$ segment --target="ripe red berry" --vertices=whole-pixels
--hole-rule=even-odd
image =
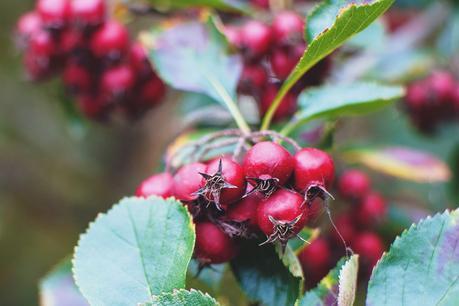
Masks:
[[[146,78],[153,74],[153,70],[150,61],[148,60],[147,53],[144,47],[139,43],[135,43],[130,47],[129,57],[129,61],[132,67],[136,73],[138,75],[142,78]]]
[[[28,39],[35,33],[41,30],[42,26],[42,22],[40,16],[35,11],[31,11],[21,16],[18,21],[16,25],[16,34],[18,37],[19,48],[25,48],[27,45]]]
[[[177,198],[182,201],[191,201],[195,200],[199,196],[195,193],[204,185],[205,181],[200,173],[205,173],[207,166],[202,163],[192,163],[184,166],[178,170],[174,177],[174,193]]]
[[[127,30],[125,26],[118,22],[114,21],[109,21],[104,24],[100,29],[95,32],[91,40],[90,47],[91,45],[91,50],[95,56],[100,57],[106,57],[112,60],[118,60],[128,51],[129,43],[129,35]]]
[[[166,90],[165,84],[156,75],[152,75],[148,81],[147,81],[140,87],[139,92],[138,99],[137,103],[142,105],[149,106],[154,105],[160,102],[163,97],[164,97]]]
[[[215,264],[227,262],[234,258],[238,252],[238,248],[234,241],[216,225],[210,222],[201,222],[196,224],[196,237],[195,250],[194,250],[196,258],[203,264]]]
[[[323,151],[315,148],[304,148],[296,153],[294,157],[295,161],[294,174],[295,183],[294,184],[296,190],[300,192],[305,192],[307,200],[311,200],[317,196],[323,197],[324,188],[329,188],[333,182],[334,176],[334,162],[330,155]]]
[[[292,173],[294,165],[294,160],[290,153],[285,148],[278,144],[270,141],[264,141],[256,144],[248,150],[244,158],[243,165],[246,177],[251,178],[258,178],[264,180],[273,178],[278,180],[278,183],[282,185],[288,180]]]
[[[419,110],[429,98],[429,89],[423,81],[419,81],[411,84],[407,87],[406,94],[406,98],[407,106],[413,111]]]
[[[260,21],[253,20],[246,23],[241,29],[241,41],[242,47],[246,53],[248,57],[253,58],[258,57],[267,53],[270,47],[271,41],[271,31],[269,27]]]
[[[264,9],[268,9],[269,7],[269,0],[251,0],[252,4],[256,6]]]
[[[428,81],[435,96],[442,102],[450,102],[452,99],[456,84],[455,85],[455,80],[452,74],[446,71],[437,71],[432,73],[428,80]]]
[[[71,16],[72,20],[76,25],[80,27],[95,26],[103,23],[106,17],[106,9],[105,0],[71,0]]]
[[[46,79],[52,75],[53,71],[51,63],[51,59],[48,57],[39,56],[33,52],[29,51],[24,54],[23,62],[26,72],[27,78],[33,81],[40,81]]]
[[[51,34],[45,30],[40,30],[30,37],[30,43],[29,48],[30,52],[34,53],[38,57],[42,57],[47,58],[52,56],[56,54],[57,49],[57,45]]]
[[[246,189],[246,183],[243,168],[229,157],[223,157],[215,159],[209,163],[205,172],[207,174],[206,179],[206,184],[203,189],[203,195],[207,200],[215,203],[217,207],[222,206],[225,208],[230,204],[241,199]]]
[[[63,28],[68,20],[70,12],[70,4],[68,0],[38,0],[36,4],[36,10],[40,16],[42,21],[45,26],[50,28],[59,29]]]
[[[273,119],[275,121],[287,118],[294,114],[297,108],[297,98],[294,94],[289,92],[285,95],[275,113]],[[276,95],[277,95],[278,89],[277,85],[270,83],[265,89],[262,97],[260,103],[260,112],[263,116],[265,114],[271,105]]]
[[[96,119],[103,119],[107,114],[108,109],[110,108],[110,104],[108,100],[104,99],[101,95],[84,94],[77,97],[77,105],[80,110],[83,114],[89,118]]]
[[[130,66],[126,65],[121,65],[107,70],[102,74],[101,79],[101,91],[103,96],[107,98],[114,99],[118,99],[126,96],[133,87],[135,80],[135,76]]]
[[[224,33],[230,45],[240,48],[242,41],[241,31],[238,27],[229,25],[226,25],[223,30]]]
[[[272,53],[270,57],[270,63],[273,71],[277,77],[281,80],[285,80],[296,65],[302,55],[287,49],[276,48]]]
[[[60,52],[65,55],[72,55],[84,48],[86,47],[86,41],[82,32],[75,29],[70,29],[63,31],[60,38],[59,45]]]
[[[294,44],[302,41],[304,29],[305,24],[302,17],[294,12],[288,11],[284,11],[276,15],[271,26],[273,38],[277,44]]]
[[[331,231],[331,237],[334,241],[334,242],[338,244],[342,244],[341,237],[348,245],[356,235],[357,231],[353,217],[347,213],[341,215],[337,217],[334,221],[337,231],[333,229]]]
[[[262,89],[267,82],[268,78],[268,75],[265,68],[259,64],[253,65],[245,65],[242,72],[239,82],[238,88],[242,93],[251,94],[255,93]]]
[[[305,245],[305,246],[298,256],[300,262],[305,272],[305,275],[314,274],[314,272],[318,272],[326,270],[329,268],[331,261],[331,250],[329,245],[326,239],[319,237],[314,240],[309,244]]]
[[[257,218],[257,210],[260,199],[254,192],[243,199],[236,203],[230,206],[226,213],[226,217],[230,220],[240,222],[247,222],[252,229],[258,227]]]
[[[356,219],[360,224],[364,226],[368,226],[374,224],[382,219],[386,214],[387,209],[385,200],[380,194],[375,192],[371,192],[364,197],[361,202],[356,209]]]
[[[259,228],[269,237],[268,241],[274,241],[278,240],[284,242],[297,234],[305,225],[307,221],[307,206],[303,204],[303,197],[296,192],[284,189],[279,189],[273,193],[270,197],[261,201],[257,209],[257,220]]]
[[[359,170],[348,170],[343,173],[339,179],[338,185],[339,191],[342,196],[346,198],[353,199],[361,199],[370,191],[371,187],[371,183],[370,179],[367,174]]]
[[[87,93],[90,89],[92,80],[90,71],[86,67],[76,64],[71,63],[66,66],[63,72],[63,81],[68,90],[72,93],[75,94]]]
[[[384,251],[384,245],[382,241],[378,235],[374,233],[370,232],[364,232],[357,235],[352,241],[351,245],[355,253],[359,254],[361,258],[363,264],[372,267],[375,265],[382,255]]]
[[[160,196],[161,197],[166,198],[170,197],[174,195],[174,180],[171,174],[164,172],[165,173],[156,174],[148,178],[141,183],[136,190],[136,196],[141,197],[148,197],[152,195]]]

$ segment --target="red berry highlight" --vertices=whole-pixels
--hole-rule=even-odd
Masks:
[[[215,264],[227,262],[234,258],[238,252],[238,248],[234,241],[217,226],[210,222],[201,222],[196,224],[196,237],[195,250],[194,250],[196,258],[203,264]]]
[[[174,195],[174,180],[172,175],[166,172],[164,173],[156,174],[148,178],[141,183],[136,190],[135,195],[139,197],[148,197],[154,195],[166,198],[170,197]]]

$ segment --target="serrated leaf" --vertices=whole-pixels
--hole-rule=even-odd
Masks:
[[[375,149],[368,148],[362,149],[358,149],[350,150],[342,155],[349,162],[356,163],[360,163],[374,170],[403,179],[422,183],[445,182],[450,179],[451,173],[448,165],[434,156],[426,152],[418,151],[410,148],[400,147],[385,147],[387,148]]]
[[[72,275],[72,270],[71,257],[68,257],[61,262],[54,268],[41,280],[39,285],[40,297],[40,306],[59,306],[63,305],[76,306],[89,306],[89,304],[81,294],[75,284]]]
[[[192,220],[186,208],[179,202],[171,198],[166,200],[156,197],[145,199],[131,197],[124,199],[105,214],[100,214],[96,220],[92,223],[86,233],[81,236],[75,251],[73,262],[73,271],[76,282],[81,292],[92,305],[135,305],[140,302],[152,301],[150,296],[185,286],[186,271],[191,258],[195,239]]]
[[[192,289],[190,291],[182,289],[172,291],[168,292],[157,295],[152,297],[152,302],[147,302],[138,306],[201,306],[217,306],[219,305],[215,299],[208,295],[196,290]]]
[[[342,267],[339,274],[339,283],[338,302],[338,306],[350,306],[354,305],[355,298],[357,286],[358,268],[358,255],[352,255],[345,263]]]
[[[404,95],[404,89],[399,86],[391,86],[374,83],[367,83],[361,82],[359,83],[349,84],[327,85],[311,89],[304,92],[299,96],[299,111],[295,115],[295,119],[302,122],[306,122],[315,119],[327,119],[342,116],[356,115],[365,114],[379,109],[392,103],[397,99]]]
[[[445,212],[426,219],[406,230],[392,245],[388,253],[384,254],[373,271],[369,284],[366,304],[369,306],[388,305],[459,305],[459,209],[452,212]]]
[[[306,292],[299,302],[299,306],[308,306],[313,305],[318,306],[335,305],[337,301],[339,289],[339,277],[341,269],[346,262],[346,258],[342,258],[337,264],[321,281],[315,288],[311,290]]]
[[[259,246],[252,243],[246,245],[242,248],[239,256],[231,262],[232,269],[243,290],[252,301],[260,303],[265,306],[293,305],[301,293],[302,285],[302,277],[296,277],[290,271],[290,269],[283,264],[273,246]],[[299,271],[295,268],[292,268],[296,275]],[[293,258],[289,257],[288,262]]]

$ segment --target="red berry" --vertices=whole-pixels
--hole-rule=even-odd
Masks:
[[[41,30],[33,34],[30,39],[30,51],[34,53],[38,57],[46,57],[44,58],[50,57],[56,54],[57,49],[56,42],[48,31],[44,30]]]
[[[240,222],[247,222],[250,227],[255,228],[258,226],[257,221],[257,210],[260,199],[254,192],[243,199],[236,203],[230,206],[226,213],[226,217],[230,220]]]
[[[243,168],[239,164],[235,162],[229,157],[224,157],[215,159],[208,164],[206,171],[207,175],[213,176],[219,172],[220,163],[221,161],[221,175],[223,179],[226,184],[233,185],[229,189],[218,185],[219,190],[217,192],[219,195],[219,199],[214,199],[214,193],[210,192],[210,193],[206,195],[209,201],[216,202],[217,206],[221,205],[225,207],[233,203],[241,198],[245,192],[246,184]]]
[[[356,218],[361,225],[365,226],[369,226],[376,223],[376,222],[381,220],[386,214],[387,209],[385,200],[379,193],[373,192],[368,194],[364,197],[359,205],[356,210]]]
[[[229,261],[237,255],[238,249],[234,241],[218,227],[212,223],[207,222],[196,223],[196,237],[195,250],[194,250],[196,258],[202,263],[207,264],[214,264],[223,263]]]
[[[295,43],[303,41],[302,40],[304,29],[305,24],[302,17],[294,12],[289,11],[285,11],[276,15],[271,26],[273,38],[277,44],[290,44]]]
[[[258,91],[262,89],[267,82],[268,78],[268,74],[263,66],[259,64],[253,65],[245,65],[242,72],[239,82],[239,89],[242,93],[251,94]]]
[[[85,94],[77,97],[77,104],[81,112],[89,118],[96,119],[102,119],[107,113],[110,103],[100,95],[97,96],[89,94]]]
[[[27,74],[27,78],[33,81],[40,81],[45,79],[52,75],[53,71],[51,64],[51,59],[48,57],[39,56],[33,52],[29,51],[24,54],[23,63]]]
[[[308,193],[311,187],[328,188],[331,186],[334,178],[334,162],[330,155],[323,151],[315,148],[304,148],[296,153],[294,157],[295,159],[294,175],[295,183],[294,185],[296,190]],[[307,198],[308,194],[306,194]]]
[[[419,81],[411,84],[407,87],[406,94],[406,99],[407,105],[412,111],[416,111],[423,107],[425,103],[429,98],[429,87],[427,86],[426,85],[424,81]]]
[[[125,26],[118,22],[114,21],[109,21],[102,26],[97,32],[95,32],[91,40],[91,50],[95,56],[100,57],[107,57],[114,60],[119,60],[123,54],[127,52],[129,45],[129,35],[127,30]]]
[[[142,85],[139,91],[138,102],[142,105],[150,106],[159,103],[164,96],[166,91],[166,88],[164,84],[161,79],[159,79],[155,74],[151,78]]]
[[[321,271],[325,270],[330,267],[331,255],[331,250],[329,245],[327,241],[323,238],[319,237],[314,240],[309,244],[305,246],[298,256],[301,264],[305,273],[305,275],[309,275],[309,273],[314,273],[314,271]]]
[[[90,71],[86,67],[76,64],[68,64],[65,68],[63,72],[63,80],[65,85],[70,92],[74,94],[79,94],[88,92],[90,89],[92,80]]]
[[[292,93],[287,93],[282,100],[274,115],[273,119],[276,121],[282,119],[287,118],[294,114],[297,108],[297,97]],[[265,89],[262,97],[260,103],[260,112],[263,116],[265,114],[271,105],[276,95],[277,95],[278,89],[277,85],[273,84],[268,84],[267,88]]]
[[[384,251],[384,245],[382,241],[378,235],[374,233],[370,232],[364,232],[357,235],[352,241],[351,245],[355,253],[359,254],[361,258],[363,264],[372,267],[375,265],[382,255]]]
[[[454,91],[456,86],[454,77],[451,73],[444,71],[436,71],[428,78],[431,88],[435,95],[440,101],[445,102],[449,102],[452,100]]]
[[[253,0],[251,1],[253,5],[257,6],[264,9],[268,9],[269,7],[269,0]]]
[[[195,193],[204,185],[205,181],[200,173],[205,173],[207,166],[202,163],[192,163],[186,165],[179,169],[177,173],[174,176],[174,193],[177,198],[182,201],[191,201],[195,200],[199,196]]]
[[[71,13],[72,21],[79,26],[95,26],[103,23],[106,17],[106,9],[105,0],[71,0]]]
[[[344,214],[339,216],[334,220],[334,221],[337,231],[333,229],[332,228],[331,236],[336,243],[338,244],[342,244],[341,236],[347,244],[350,243],[355,236],[357,232],[352,216],[348,214]]]
[[[338,187],[340,192],[343,197],[351,199],[361,199],[370,191],[371,187],[371,183],[370,179],[367,174],[361,171],[357,170],[348,170],[343,173],[340,178],[338,183]]]
[[[135,79],[135,75],[130,66],[126,65],[122,65],[117,67],[111,68],[103,73],[101,77],[101,91],[104,97],[117,99],[121,97],[125,97],[127,95],[134,85]]]
[[[285,236],[275,237],[283,242],[300,232],[307,222],[307,207],[303,203],[303,197],[296,192],[284,189],[279,189],[268,198],[261,201],[257,209],[257,220],[259,228],[268,236],[276,234],[276,228],[279,228],[278,223],[285,225],[290,225],[289,230],[285,232]]]
[[[38,0],[36,6],[36,10],[40,16],[44,25],[51,28],[62,28],[68,20],[70,12],[70,4],[68,0]]]
[[[72,55],[78,51],[86,47],[86,42],[84,36],[82,32],[74,29],[70,29],[63,31],[63,32],[60,39],[59,46],[60,52],[66,55]]]
[[[270,47],[271,41],[271,31],[269,27],[260,21],[253,20],[246,23],[241,29],[241,40],[242,46],[249,57],[258,57],[267,53]]]
[[[244,158],[243,165],[246,177],[264,179],[275,178],[279,180],[279,184],[284,185],[292,173],[294,165],[294,160],[290,153],[282,146],[273,142],[266,141],[255,144],[252,148],[248,150]]]
[[[161,197],[166,198],[170,197],[174,195],[174,180],[171,174],[164,172],[165,173],[156,174],[148,178],[141,183],[136,190],[136,196],[141,197],[148,197],[152,195],[160,196]]]
[[[290,73],[296,65],[300,57],[293,54],[288,50],[282,49],[275,49],[270,57],[270,63],[274,73],[279,79],[284,80],[288,77]]]
[[[150,62],[148,59],[146,51],[144,47],[139,43],[134,43],[131,47],[130,49],[129,58],[130,63],[136,74],[143,78],[145,78],[149,76],[153,73],[153,70]]]
[[[229,25],[226,25],[223,30],[224,33],[229,43],[230,44],[236,47],[240,47],[242,42],[241,31],[238,27],[233,26]]]
[[[25,14],[20,17],[16,25],[16,33],[19,39],[20,47],[26,47],[28,39],[35,33],[41,30],[42,22],[40,16],[34,11]]]

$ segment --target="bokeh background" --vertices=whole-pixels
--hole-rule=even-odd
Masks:
[[[37,86],[26,81],[21,66],[21,61],[13,43],[12,30],[19,15],[35,6],[33,0],[2,0],[0,4],[0,305],[36,305],[38,300],[37,282],[58,261],[71,253],[79,235],[98,212],[105,211],[124,196],[131,195],[138,183],[160,166],[162,153],[169,142],[177,135],[180,122],[175,110],[175,94],[169,94],[169,99],[137,123],[106,126],[81,120],[73,116],[63,107],[62,95],[57,81]],[[410,125],[398,108],[390,108],[366,118],[351,119],[339,122],[336,139],[338,145],[403,145],[430,152],[448,162],[458,173],[459,129],[455,126],[444,127],[434,140],[420,135]],[[394,195],[389,201],[408,207],[412,205],[426,212],[452,207],[456,201],[453,183],[432,185],[409,183],[372,173],[378,188],[386,194]]]

